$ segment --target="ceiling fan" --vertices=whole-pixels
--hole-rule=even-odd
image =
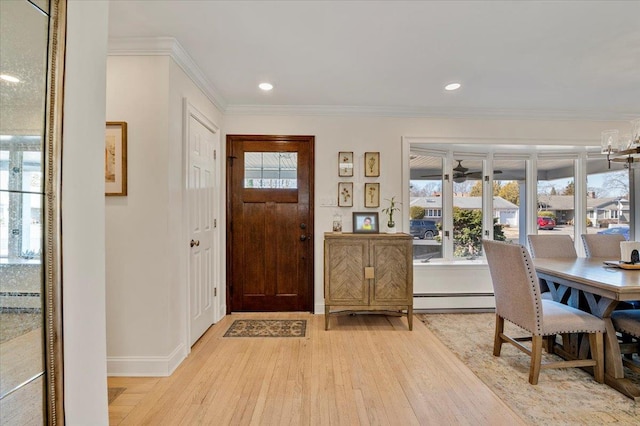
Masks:
[[[471,171],[460,163],[464,160],[455,160],[459,164],[453,168],[453,182],[458,183],[464,182],[468,179],[482,179],[482,171]],[[424,175],[420,177],[439,177],[443,175],[437,174],[435,175]],[[500,170],[494,170],[494,174],[499,174],[503,172]]]

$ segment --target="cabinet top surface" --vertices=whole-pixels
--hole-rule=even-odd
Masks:
[[[411,235],[404,233],[395,233],[391,234],[385,233],[341,233],[325,232],[324,236],[326,240],[327,239],[345,239],[354,238],[377,239],[414,239]]]

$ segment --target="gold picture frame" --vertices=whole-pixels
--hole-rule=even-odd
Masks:
[[[338,152],[338,157],[339,177],[350,177],[354,176],[354,171],[353,152]]]
[[[127,196],[127,122],[107,122],[105,136],[105,195],[110,196]]]
[[[364,157],[364,166],[365,174],[364,172],[365,177],[380,177],[380,152],[365,152]]]
[[[353,182],[339,182],[338,187],[338,206],[343,207],[353,207]]]
[[[380,183],[365,183],[364,190],[364,207],[371,208],[376,208],[380,206]]]

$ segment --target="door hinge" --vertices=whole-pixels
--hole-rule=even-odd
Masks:
[[[213,227],[216,228],[217,228],[217,219],[214,218],[214,222]]]
[[[484,177],[485,182],[489,182],[489,176],[487,175],[485,176]]]
[[[213,159],[216,160],[217,158],[217,152],[214,148],[213,155]]]
[[[214,297],[218,296],[217,295],[217,288],[214,287]]]
[[[237,158],[236,156],[229,156],[227,157],[229,164],[230,165],[228,166],[233,167],[233,160]]]

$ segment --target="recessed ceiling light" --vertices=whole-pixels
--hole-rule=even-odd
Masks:
[[[0,74],[0,79],[10,82],[15,83],[17,83],[21,81],[16,77],[10,75],[4,74]]]
[[[259,84],[259,88],[264,91],[269,91],[273,89],[273,85],[269,83],[265,82]]]
[[[445,90],[450,91],[456,90],[460,88],[461,86],[461,84],[459,83],[450,83],[445,86]]]

